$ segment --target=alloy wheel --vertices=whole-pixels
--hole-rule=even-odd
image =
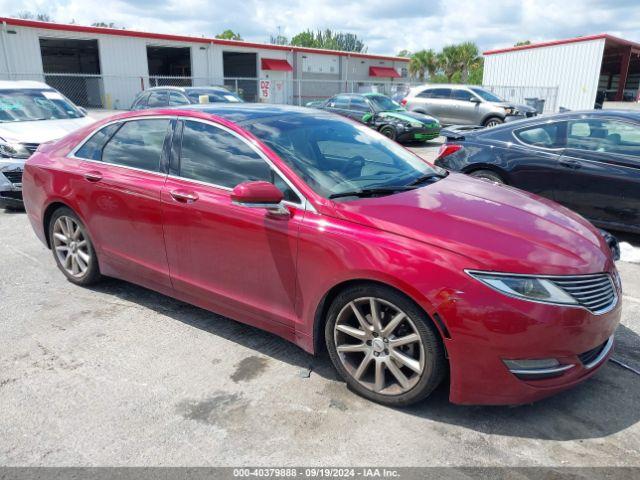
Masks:
[[[340,361],[348,373],[362,386],[376,393],[386,395],[399,395],[412,389],[419,381],[425,369],[425,349],[420,336],[413,320],[397,306],[383,299],[374,297],[362,297],[347,303],[338,314],[334,329],[334,342]]]
[[[78,278],[82,277],[87,273],[91,260],[90,248],[85,234],[82,228],[76,220],[68,216],[61,216],[54,222],[53,233],[53,245],[55,253],[60,264],[69,275]]]

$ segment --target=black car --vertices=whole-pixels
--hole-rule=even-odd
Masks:
[[[327,110],[348,117],[366,124],[388,137],[399,142],[415,142],[432,140],[440,135],[440,124],[436,119],[428,115],[415,112],[409,112],[399,104],[384,95],[376,93],[354,94],[339,94],[324,101],[307,103],[307,106]]]
[[[170,107],[193,104],[221,102],[225,103],[240,102],[244,102],[241,98],[233,92],[222,86],[202,87],[170,87],[153,87],[145,90],[139,93],[134,100],[130,109],[137,110],[156,108]]]
[[[492,181],[506,184],[547,197],[579,213],[595,224],[604,228],[640,233],[640,112],[604,110],[571,112],[513,122],[488,129],[468,127],[444,129],[442,133],[447,139],[434,163],[442,167]]]

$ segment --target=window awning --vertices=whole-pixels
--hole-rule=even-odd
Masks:
[[[261,58],[261,70],[287,71],[293,71],[292,66],[285,60],[277,59]]]
[[[400,78],[399,74],[394,68],[390,67],[379,67],[371,66],[369,69],[369,76],[376,77],[383,77]]]

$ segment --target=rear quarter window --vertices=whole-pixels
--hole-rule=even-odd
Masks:
[[[102,151],[105,144],[117,130],[121,124],[119,123],[115,123],[106,126],[96,132],[76,151],[74,156],[80,158],[92,160],[102,160]]]

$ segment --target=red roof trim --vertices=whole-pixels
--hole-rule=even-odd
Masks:
[[[604,39],[616,43],[633,46],[633,47],[640,48],[640,44],[623,39],[607,34],[596,34],[598,35],[593,35],[560,40],[550,41],[515,47],[512,47],[500,49],[496,49],[483,52],[483,55],[489,55],[509,52],[523,50],[552,46]]]
[[[261,70],[284,71],[293,71],[292,67],[287,60],[266,58],[262,57],[261,60]]]
[[[7,17],[0,17],[0,22],[5,22],[9,25],[52,30],[78,32],[120,36],[197,43],[214,44],[283,51],[292,51],[364,58],[404,62],[409,62],[408,58],[339,51],[323,49],[288,46],[231,40],[156,33],[101,27],[95,27],[67,24],[63,24],[19,19]]]
[[[374,66],[369,66],[369,76],[376,77],[383,77],[400,78],[400,76],[394,68],[390,67]]]

